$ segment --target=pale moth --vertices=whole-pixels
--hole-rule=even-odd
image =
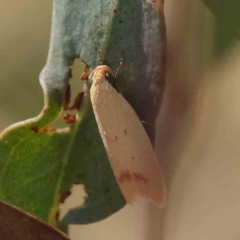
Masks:
[[[133,204],[138,198],[151,201],[160,207],[164,206],[166,193],[163,178],[154,150],[142,124],[134,110],[121,94],[115,90],[115,81],[119,71],[119,67],[115,75],[107,65],[100,65],[94,69],[90,75],[90,79],[92,79],[92,85],[90,91],[90,97],[100,134],[102,139],[113,171],[119,186],[125,199],[128,203]]]

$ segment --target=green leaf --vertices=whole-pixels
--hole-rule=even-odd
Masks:
[[[221,56],[223,52],[224,54],[228,48],[234,41],[234,39],[240,39],[240,14],[239,16],[240,3],[239,1],[231,0],[226,1],[222,0],[203,0],[203,1],[209,8],[214,14],[216,22],[215,23],[215,53],[217,56]]]
[[[66,89],[69,83],[70,74],[69,69],[73,59],[79,57],[92,69],[98,65],[99,55],[98,50],[102,50],[104,63],[110,66],[114,71],[118,65],[122,54],[124,58],[124,65],[119,76],[117,84],[120,90],[136,111],[142,121],[148,122],[145,127],[153,143],[155,136],[155,121],[158,114],[164,88],[165,44],[165,23],[161,9],[153,8],[151,2],[143,0],[120,0],[116,1],[106,0],[54,0],[52,29],[49,53],[46,65],[40,75],[40,81],[44,91],[45,103],[44,109],[38,117],[19,123],[6,129],[1,136],[0,147],[0,199],[14,204],[52,224],[56,223],[56,216],[61,197],[67,193],[73,184],[84,184],[88,193],[88,197],[84,205],[69,212],[63,220],[67,223],[84,224],[98,221],[109,216],[123,207],[125,202],[111,170],[97,127],[90,102],[89,95],[85,95],[75,123],[71,127],[53,132],[43,132],[44,128],[59,118],[63,110]]]
[[[112,213],[111,204],[116,208],[121,208],[125,203],[121,195],[117,184],[110,168],[97,128],[90,104],[89,96],[84,98],[83,103],[78,114],[78,118],[71,128],[52,133],[40,132],[35,131],[36,124],[24,122],[24,127],[17,126],[6,131],[2,138],[0,152],[5,152],[6,160],[2,162],[0,184],[0,195],[2,200],[7,201],[24,209],[29,212],[50,223],[55,223],[55,216],[57,213],[61,193],[68,192],[73,183],[84,183],[89,192],[89,196],[84,207],[85,213],[89,205],[104,201],[108,203],[108,212],[104,216]],[[94,215],[93,220],[87,215],[90,222],[99,220]]]

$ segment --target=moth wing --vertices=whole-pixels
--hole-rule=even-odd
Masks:
[[[154,151],[148,136],[143,126],[135,112],[130,105],[121,94],[118,93],[109,85],[112,91],[105,95],[100,107],[94,104],[94,96],[91,96],[91,98],[95,116],[102,139],[107,152],[111,167],[125,199],[128,203],[132,204],[136,198],[141,197],[147,200],[150,200],[159,206],[163,206],[165,203],[165,198],[166,192],[163,177]]]

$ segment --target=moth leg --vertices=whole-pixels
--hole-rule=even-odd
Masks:
[[[115,79],[112,85],[116,90],[118,93],[119,91],[116,85],[116,80],[119,74],[121,68],[123,64],[123,57],[122,55],[119,63],[119,65],[114,76],[114,80]]]

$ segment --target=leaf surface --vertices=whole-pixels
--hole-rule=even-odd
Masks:
[[[70,69],[73,59],[80,58],[92,69],[98,65],[99,57],[99,50],[102,50],[104,63],[110,66],[114,71],[118,65],[122,54],[124,58],[124,65],[120,73],[117,83],[120,91],[131,104],[141,119],[146,122],[145,127],[153,143],[155,136],[155,122],[160,106],[164,88],[165,56],[165,26],[162,8],[152,6],[151,1],[142,0],[120,0],[116,1],[104,0],[54,0],[52,28],[49,52],[46,64],[40,75],[40,82],[44,91],[45,105],[39,116],[11,126],[2,133],[0,144],[0,199],[11,203],[23,209],[52,224],[56,224],[58,209],[61,199],[69,190],[73,184],[84,184],[88,194],[84,205],[70,211],[63,220],[67,223],[84,224],[98,221],[112,214],[122,208],[126,204],[124,200],[111,170],[98,130],[92,110],[88,93],[84,98],[75,122],[68,128],[51,132],[42,131],[59,118],[63,110],[66,90],[70,79]]]

